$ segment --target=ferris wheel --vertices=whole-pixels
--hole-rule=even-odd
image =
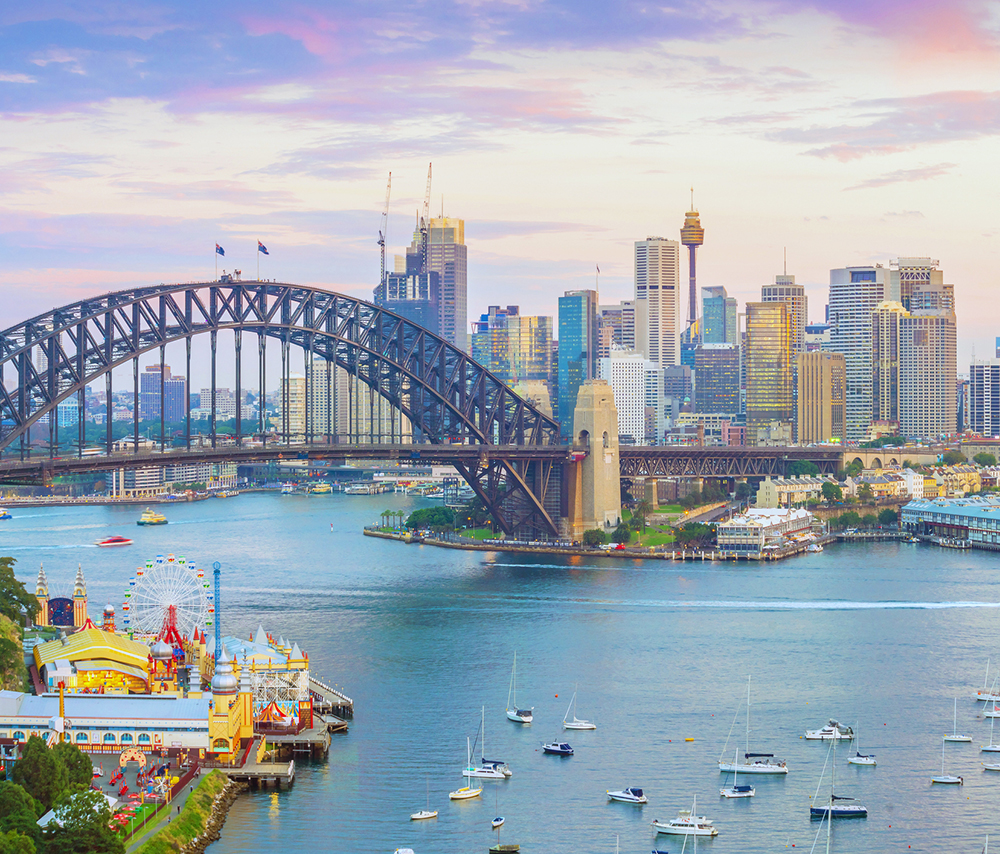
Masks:
[[[215,614],[214,597],[203,571],[193,562],[171,554],[158,556],[136,570],[135,576],[130,579],[123,605],[123,626],[129,634],[156,635],[163,626],[173,605],[176,627],[180,634],[190,637],[195,628],[208,628],[212,626]]]

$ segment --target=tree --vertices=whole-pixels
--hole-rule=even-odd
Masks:
[[[834,502],[843,500],[843,492],[841,487],[831,481],[827,481],[822,484],[821,491],[822,498],[829,504],[833,504]]]
[[[858,460],[854,460],[845,470],[845,477],[857,477],[863,470],[863,464]]]
[[[34,798],[40,802],[45,810],[51,809],[64,794],[68,787],[68,777],[66,769],[62,763],[47,747],[39,736],[31,736],[23,748],[21,759],[15,764],[11,775],[13,782],[21,786]]]
[[[993,467],[997,465],[997,458],[992,454],[986,452],[982,452],[977,454],[973,457],[973,461],[978,465],[985,467]]]
[[[610,537],[612,541],[621,544],[628,543],[631,538],[631,530],[626,522],[620,522]]]
[[[37,841],[40,835],[40,829],[37,824],[37,819],[43,812],[42,806],[23,788],[16,784],[4,781],[0,783],[0,833],[12,833],[21,834]],[[0,854],[6,851],[0,843]]]
[[[835,520],[839,529],[843,529],[853,527],[858,527],[861,523],[861,516],[855,511],[848,511],[840,515],[836,520]]]
[[[652,509],[650,502],[646,498],[637,503],[633,511],[632,518],[632,526],[634,530],[641,530],[645,534],[646,526],[646,520]]]
[[[604,544],[607,538],[604,531],[600,529],[590,529],[583,532],[583,544],[586,546],[599,546]]]
[[[815,476],[819,474],[819,467],[814,463],[807,460],[793,460],[786,465],[786,477],[807,476]]]
[[[966,462],[966,458],[960,451],[954,450],[949,450],[943,455],[942,460],[944,464],[949,466],[961,464]]]
[[[0,854],[36,854],[36,842],[29,836],[19,832],[12,830],[5,833],[0,834]]]
[[[871,528],[875,527],[878,523],[878,517],[872,513],[863,515],[861,520],[864,526]]]
[[[64,798],[56,808],[56,818],[62,824],[49,833],[45,849],[46,854],[124,854],[125,848],[121,839],[109,826],[111,811],[102,792],[89,789],[82,792],[73,793]]]
[[[422,508],[411,513],[405,523],[405,527],[412,529],[417,528],[433,528],[452,527],[454,523],[454,511],[447,507],[434,507]]]
[[[874,499],[874,493],[869,483],[862,483],[857,492],[858,499],[863,503],[871,503]]]
[[[714,544],[716,531],[714,526],[705,523],[693,522],[674,529],[675,533],[675,541],[682,546],[702,546]]]
[[[897,524],[898,520],[898,515],[896,511],[890,508],[885,508],[878,515],[878,524],[884,526],[893,526]]]
[[[0,612],[18,625],[23,625],[22,612],[26,611],[29,618],[33,618],[38,609],[38,602],[35,596],[27,591],[23,583],[17,580],[14,575],[13,566],[17,559],[10,557],[0,557]]]
[[[88,789],[93,781],[93,765],[90,759],[75,745],[68,741],[57,744],[52,748],[52,752],[66,770],[69,787],[77,787],[83,789]]]
[[[751,494],[751,486],[745,481],[737,484],[735,495],[737,500],[745,500],[749,498]]]

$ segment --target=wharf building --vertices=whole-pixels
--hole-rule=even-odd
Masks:
[[[596,290],[583,289],[566,292],[558,301],[558,415],[563,436],[570,436],[573,428],[571,415],[575,410],[580,386],[597,377],[597,352],[599,337],[598,308],[598,294]]]
[[[635,348],[663,368],[680,365],[680,336],[679,332],[680,310],[680,244],[675,241],[653,236],[635,243],[634,270],[636,317]]]
[[[973,363],[970,367],[968,389],[968,410],[967,427],[980,436],[993,438],[1000,437],[1000,358],[987,361]]]
[[[779,547],[811,533],[814,519],[813,514],[802,508],[788,509],[752,508],[747,511],[717,526],[717,544],[721,551],[742,554],[760,554],[770,547]]]
[[[842,354],[814,351],[801,353],[797,357],[797,440],[799,444],[839,442],[845,442],[846,390],[846,364]]]
[[[747,330],[745,348],[746,380],[746,418],[748,440],[753,444],[756,428],[775,422],[791,424],[794,418],[791,331],[791,319],[786,302],[759,302],[746,304]]]
[[[910,501],[901,509],[901,525],[904,530],[916,535],[932,536],[967,542],[970,547],[991,550],[1000,550],[1000,500],[995,496],[970,498],[928,498]]]

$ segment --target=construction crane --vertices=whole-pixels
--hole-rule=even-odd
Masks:
[[[385,291],[386,277],[386,265],[385,240],[387,233],[387,220],[388,216],[391,186],[391,172],[389,172],[384,207],[381,219],[380,226],[378,244],[380,248],[381,260],[381,272],[380,285]],[[383,292],[383,298],[388,297]]]
[[[432,169],[432,164],[429,163],[428,168],[427,183],[420,224],[421,240],[422,244],[421,273],[427,273],[428,259],[429,212],[429,208],[431,191]]]

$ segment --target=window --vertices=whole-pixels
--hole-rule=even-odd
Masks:
[[[116,739],[114,733],[104,733],[103,740],[104,743],[115,743]]]
[[[129,744],[129,745],[133,743],[133,739],[132,735],[128,734],[123,734],[121,737],[121,743],[124,744]]]
[[[25,742],[25,733],[21,731],[15,731],[13,735],[13,739],[17,742]]]
[[[219,752],[224,751],[228,751],[229,743],[227,739],[221,738],[217,738],[213,743],[213,750]]]
[[[139,735],[138,740],[138,744],[150,744],[150,736],[145,733]]]
[[[89,741],[88,737],[86,733],[77,733],[76,738],[76,743],[85,743]]]

